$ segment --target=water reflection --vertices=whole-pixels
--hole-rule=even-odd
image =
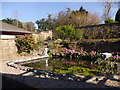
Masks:
[[[25,64],[25,66],[32,67],[36,69],[42,70],[51,71],[55,73],[67,73],[79,75],[95,75],[94,72],[98,70],[96,68],[92,68],[91,64],[90,64],[89,60],[85,61],[87,60],[76,59],[62,58],[45,58],[36,62],[32,62],[27,64]],[[68,62],[70,63],[65,63]],[[76,64],[73,64],[74,63]]]
[[[45,66],[48,66],[48,58],[46,58],[45,61]]]

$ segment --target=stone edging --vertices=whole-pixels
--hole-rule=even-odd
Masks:
[[[15,68],[21,70],[28,72],[32,72],[34,76],[38,76],[41,77],[41,76],[45,78],[49,78],[63,80],[75,81],[79,81],[90,82],[103,80],[105,77],[106,76],[87,76],[79,75],[67,74],[63,74],[53,73],[49,71],[39,70],[28,67],[22,66],[21,67],[20,63],[31,61],[32,61],[42,58],[40,59],[47,58],[49,57],[47,56],[37,56],[39,57],[35,57],[22,60],[17,60],[13,62],[8,62],[7,65]],[[120,79],[118,77],[114,75],[115,80],[116,79]]]

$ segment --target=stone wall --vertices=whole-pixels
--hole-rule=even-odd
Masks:
[[[43,41],[49,38],[49,36],[52,40],[52,31],[48,30],[50,31],[43,31],[37,34],[32,34],[34,37],[35,41]]]
[[[100,52],[120,52],[120,40],[114,42],[104,41],[99,41],[93,42],[95,41],[91,42],[93,41],[89,42],[81,42],[77,43],[77,47],[80,47],[78,48],[83,47],[86,51],[90,51],[94,50]]]
[[[1,43],[0,48],[0,58],[2,58],[2,60],[7,60],[17,55],[17,46],[16,48],[14,39],[0,39],[0,45]]]
[[[120,23],[111,23],[109,24],[104,24],[94,25],[81,27],[77,27],[75,28],[79,30],[77,30],[78,34],[81,30],[84,32],[83,37],[86,39],[101,39],[105,38],[103,39],[116,38],[120,38]]]

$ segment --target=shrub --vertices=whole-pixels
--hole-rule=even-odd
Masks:
[[[120,9],[119,9],[116,14],[115,19],[115,21],[120,22]]]
[[[80,38],[80,41],[83,37],[84,31],[81,29],[77,29],[75,33],[75,39],[79,40]]]
[[[60,26],[56,28],[56,31],[58,31],[61,39],[74,39],[75,32],[75,28],[71,25],[62,25],[64,26]]]
[[[17,48],[18,48],[18,53],[26,52],[29,53],[34,50],[37,46],[37,44],[36,44],[32,35],[28,35],[24,34],[26,35],[22,36],[19,37],[15,40]]]
[[[106,25],[108,23],[116,23],[118,22],[112,19],[109,18],[105,20]]]
[[[117,71],[116,67],[116,63],[111,61],[110,59],[102,60],[103,59],[98,59],[93,63],[96,64],[98,66],[98,70],[99,69],[101,74],[104,75],[111,74],[115,74]]]

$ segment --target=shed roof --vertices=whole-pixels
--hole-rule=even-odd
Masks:
[[[2,32],[6,33],[4,32],[8,33],[12,33],[11,32],[18,34],[22,34],[20,33],[25,34],[31,34],[32,32],[27,31],[21,28],[19,28],[15,26],[5,23],[1,21],[0,20],[0,25],[3,27],[0,27],[0,32],[4,33]]]

